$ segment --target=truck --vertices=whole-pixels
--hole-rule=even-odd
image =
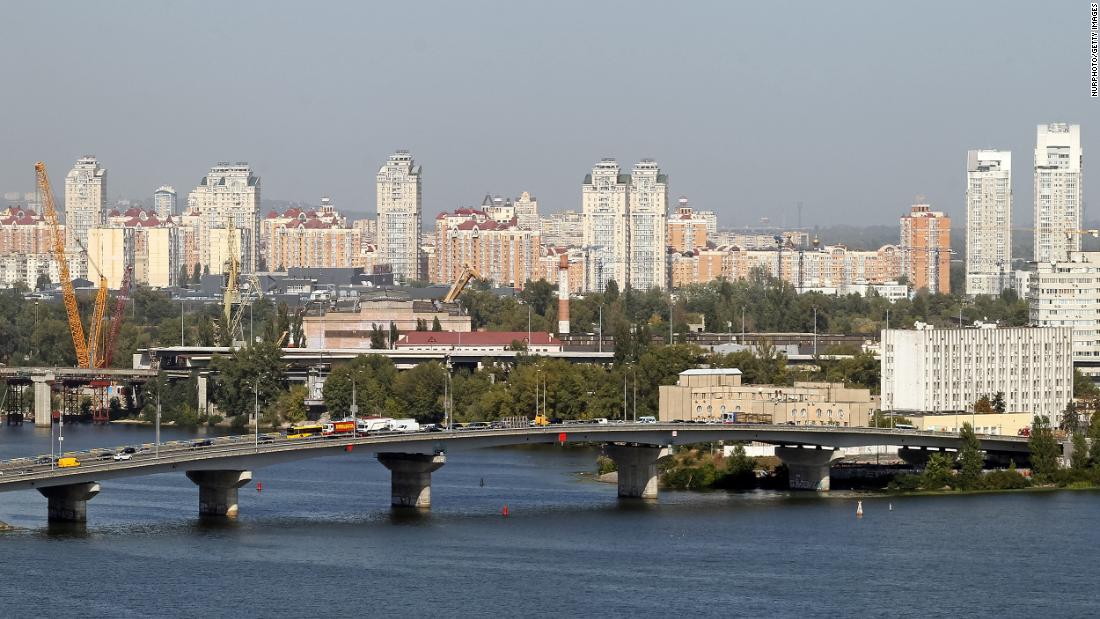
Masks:
[[[364,433],[375,432],[389,431],[392,427],[394,419],[386,417],[367,417],[359,420],[358,425],[359,431]]]
[[[403,432],[420,432],[420,424],[414,419],[409,418],[407,419],[397,419],[391,421],[390,428],[392,431]]]
[[[355,431],[356,422],[352,420],[341,420],[323,424],[323,429],[322,434],[325,436],[331,436],[351,434]]]

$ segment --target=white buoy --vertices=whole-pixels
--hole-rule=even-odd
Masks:
[[[892,503],[890,503],[888,507],[889,507],[888,511],[892,511]]]
[[[860,500],[861,501],[857,501],[857,507],[856,514],[857,518],[861,518],[863,515],[862,501]]]

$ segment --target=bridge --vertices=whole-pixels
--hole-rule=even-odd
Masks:
[[[210,439],[141,445],[127,460],[114,460],[119,449],[94,449],[63,454],[77,459],[80,465],[61,468],[51,455],[0,461],[0,492],[35,489],[48,499],[49,521],[86,522],[86,503],[100,491],[99,482],[111,479],[181,471],[199,487],[199,516],[234,517],[238,514],[238,489],[252,480],[252,469],[301,459],[355,452],[372,454],[391,471],[391,505],[400,508],[430,508],[431,473],[445,464],[447,454],[486,447],[563,443],[591,443],[604,445],[604,453],[617,463],[619,497],[657,499],[657,460],[672,446],[719,441],[736,442],[758,441],[777,445],[776,454],[788,467],[791,489],[828,491],[830,462],[840,458],[838,448],[896,444],[911,455],[960,448],[961,440],[956,434],[894,429],[758,425],[667,423],[592,423],[537,427],[337,436],[290,439],[279,433],[229,436]],[[990,455],[1019,456],[1029,453],[1026,437],[979,435],[980,447]]]

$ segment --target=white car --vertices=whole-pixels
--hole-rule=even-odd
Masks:
[[[119,452],[114,455],[113,460],[116,461],[130,461],[132,458],[132,454],[123,452]]]

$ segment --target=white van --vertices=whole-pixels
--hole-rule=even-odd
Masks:
[[[643,416],[638,419],[638,423],[645,424],[655,424],[657,421],[654,416]]]
[[[419,432],[421,428],[419,423],[413,419],[396,419],[391,422],[390,429],[397,432]]]
[[[605,425],[609,423],[608,419],[606,418],[596,418],[591,420],[591,423],[602,425]]]

